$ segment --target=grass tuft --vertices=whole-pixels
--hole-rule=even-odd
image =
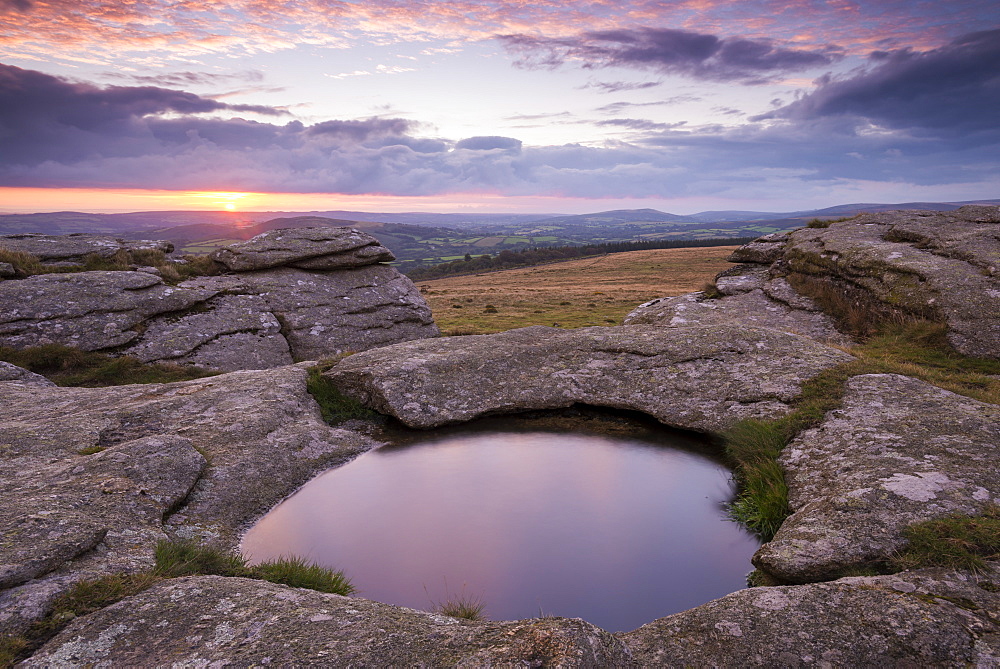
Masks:
[[[174,540],[160,540],[155,549],[156,568],[155,573],[165,578],[170,578],[193,575],[244,576],[249,574],[246,560],[238,554],[215,547],[201,544],[192,539],[176,539]]]
[[[116,357],[101,353],[81,351],[75,348],[58,344],[47,344],[41,346],[17,349],[0,345],[0,359],[44,376],[61,386],[84,387],[104,387],[129,384],[164,383],[189,380],[216,375],[217,372],[194,366],[185,366],[169,363],[159,363],[147,364],[129,356]]]
[[[993,505],[980,516],[971,516],[956,514],[915,524],[907,528],[904,535],[908,542],[907,548],[894,558],[892,565],[900,570],[934,566],[971,570],[975,572],[989,571],[985,560],[1000,559],[1000,506]]]
[[[708,299],[712,300],[722,298],[723,294],[719,291],[715,282],[708,282],[702,287],[701,291],[703,299]]]
[[[346,596],[355,592],[355,588],[342,571],[335,571],[307,561],[300,557],[290,556],[260,563],[250,569],[255,578],[259,578],[270,582],[288,585],[293,587],[306,588],[321,592],[337,594]]]
[[[465,585],[463,585],[462,591],[454,595],[449,595],[444,601],[438,602],[432,601],[432,611],[447,616],[473,621],[482,621],[487,620],[485,609],[485,602],[479,597],[465,594]]]
[[[314,398],[320,407],[324,421],[331,425],[335,425],[351,419],[373,420],[379,418],[380,414],[366,407],[356,400],[341,393],[332,382],[322,374],[334,365],[337,361],[327,361],[308,369],[307,390]]]

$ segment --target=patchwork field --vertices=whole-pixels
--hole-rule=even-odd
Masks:
[[[682,294],[699,290],[720,271],[732,265],[724,260],[736,246],[670,249],[628,252],[520,269],[416,282],[444,334],[484,334],[533,325],[572,327],[617,325],[637,305],[658,297]]]

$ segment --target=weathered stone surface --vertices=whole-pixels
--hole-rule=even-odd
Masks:
[[[205,277],[186,282],[182,286],[258,295],[282,324],[282,332],[295,359],[316,360],[351,351],[361,351],[392,343],[437,336],[439,332],[425,301],[411,281],[392,267],[381,265],[371,265],[349,270],[315,272],[284,268],[219,277]]]
[[[784,247],[788,240],[788,233],[777,233],[763,236],[735,250],[728,258],[729,262],[740,263],[753,263],[769,265],[779,259],[782,255]]]
[[[93,254],[103,258],[109,258],[122,250],[128,251],[155,250],[170,254],[174,249],[173,244],[167,241],[157,240],[133,240],[98,234],[78,233],[63,235],[49,235],[30,233],[0,236],[0,247],[35,255],[45,264],[59,263],[78,263],[83,261],[85,256]]]
[[[644,411],[668,425],[710,432],[721,431],[739,419],[777,417],[789,411],[788,402],[798,394],[801,383],[826,368],[851,359],[849,355],[806,338],[763,329],[736,327],[668,329],[644,326],[595,327],[567,330],[537,326],[496,334],[407,342],[347,357],[326,373],[342,391],[371,407],[394,416],[410,426],[424,428],[468,420],[484,414],[567,407],[575,403]]]
[[[4,262],[0,262],[0,278],[12,277],[16,276],[16,272],[13,265],[9,263]]]
[[[188,382],[96,388],[61,388],[10,382],[0,383],[0,404],[4,428],[0,440],[0,482],[9,500],[0,510],[0,587],[16,585],[58,568],[69,559],[77,558],[67,572],[95,574],[149,568],[154,543],[164,536],[164,518],[182,504],[181,510],[169,516],[170,528],[182,534],[204,536],[235,547],[240,530],[319,471],[348,459],[376,444],[355,432],[327,427],[305,386],[306,369],[292,366],[264,371],[245,371]]]
[[[199,365],[219,370],[262,369],[291,364],[293,360],[287,342],[281,334],[281,325],[262,297],[253,295],[223,295],[211,299],[192,312],[178,316],[171,315],[152,319],[143,333],[140,343],[129,348],[127,353],[145,362],[162,361]]]
[[[0,382],[15,381],[23,383],[47,386],[55,386],[55,384],[43,376],[32,372],[7,362],[0,361]]]
[[[72,575],[35,580],[23,585],[0,592],[0,637],[24,634],[33,623],[48,614],[52,607],[53,601],[76,581]]]
[[[995,622],[1000,603],[993,574],[980,581],[968,573],[929,569],[886,576],[842,579],[836,582],[788,587],[761,587],[740,591],[688,611],[657,620],[634,631],[617,635],[628,647],[637,666],[762,667],[970,666],[989,667],[1000,665],[1000,629]]]
[[[991,503],[1000,503],[1000,482],[996,475],[996,463],[1000,455],[1000,407],[960,396],[912,378],[895,375],[864,375],[849,380],[842,409],[830,412],[819,427],[803,432],[783,451],[780,461],[785,470],[792,512],[771,542],[764,545],[753,558],[756,566],[788,582],[805,582],[834,577],[845,569],[887,560],[906,544],[902,534],[906,525],[952,513],[979,514]]]
[[[907,313],[938,318],[948,323],[950,343],[966,355],[1000,357],[1000,207],[963,207],[953,212],[902,211],[867,214],[823,228],[805,228],[792,233],[783,258],[791,271],[805,276],[833,279],[849,287],[862,289],[877,302]]]
[[[394,260],[394,255],[371,235],[349,227],[309,227],[305,228],[286,228],[267,231],[249,240],[221,248],[212,254],[213,259],[221,263],[231,270],[240,272],[265,269],[288,265],[305,269],[326,270],[356,267]]]
[[[171,580],[71,624],[23,665],[27,667],[79,665],[104,666],[151,666],[165,661],[184,666],[273,664],[277,666],[313,665],[334,666],[442,666],[456,667],[531,666],[631,667],[629,655],[621,642],[612,635],[579,619],[550,618],[501,623],[476,623],[355,598],[349,598],[244,579],[206,576]]]
[[[89,351],[121,346],[138,339],[139,333],[133,329],[154,315],[186,310],[214,295],[214,291],[166,286],[159,277],[139,272],[115,271],[96,271],[64,274],[49,274],[33,276],[22,280],[0,282],[0,343],[17,348],[53,343],[69,345]]]
[[[0,344],[17,348],[54,343],[136,356],[147,363],[164,361],[200,365],[223,371],[269,368],[289,364],[294,360],[318,359],[395,342],[434,336],[439,333],[427,304],[410,280],[388,265],[371,265],[353,269],[322,272],[283,268],[230,276],[202,277],[179,286],[166,286],[160,277],[137,271],[87,272],[42,275],[0,283]]]
[[[832,319],[817,309],[808,310],[790,307],[787,303],[771,298],[759,287],[744,293],[737,293],[717,299],[706,299],[699,293],[657,299],[639,306],[624,319],[624,325],[654,324],[669,328],[680,328],[698,326],[739,326],[766,328],[802,335],[818,341],[836,345],[846,345],[851,341],[836,329]],[[755,273],[751,277],[755,280],[760,276]],[[731,284],[726,289],[732,290]]]

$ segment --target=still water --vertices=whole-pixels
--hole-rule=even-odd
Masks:
[[[686,435],[618,435],[533,431],[465,431],[435,436],[404,446],[381,447],[342,467],[321,474],[262,519],[244,538],[241,550],[255,562],[292,553],[346,572],[362,597],[424,610],[459,594],[484,601],[489,619],[506,620],[547,615],[580,617],[610,631],[631,630],[654,619],[695,606],[741,588],[758,542],[725,516],[723,506],[732,496],[729,470],[703,453],[704,446]]]

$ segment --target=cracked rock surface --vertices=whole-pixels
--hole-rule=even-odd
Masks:
[[[212,258],[233,271],[241,272],[287,266],[316,270],[328,270],[355,267],[394,260],[395,256],[374,237],[357,229],[346,227],[319,226],[313,227],[275,229],[260,234],[248,240],[223,247],[212,254]]]
[[[949,341],[961,353],[974,356],[1000,357],[1000,206],[964,206],[953,212],[901,211],[866,214],[822,228],[804,228],[792,233],[783,258],[789,270],[807,279],[831,282],[864,292],[873,302],[913,315],[928,315],[947,323]]]
[[[376,445],[371,439],[347,430],[331,428],[322,421],[317,406],[305,389],[306,369],[292,366],[263,371],[244,371],[188,382],[96,388],[62,388],[15,380],[0,382],[3,430],[0,434],[0,481],[8,497],[0,512],[0,589],[72,573],[76,578],[151,567],[153,546],[169,529],[179,534],[205,537],[234,547],[240,530],[321,470],[343,462]]]
[[[74,346],[84,350],[133,355],[145,362],[169,362],[198,365],[217,370],[262,369],[290,364],[295,360],[315,360],[392,343],[439,335],[429,308],[411,281],[390,266],[376,264],[392,256],[370,236],[349,228],[324,227],[275,230],[230,248],[233,267],[272,267],[233,275],[197,278],[176,286],[167,286],[159,276],[142,271],[108,271],[39,275],[20,280],[0,280],[0,344],[20,348],[51,343]]]
[[[846,569],[887,560],[906,544],[902,531],[910,524],[954,513],[981,515],[990,504],[1000,503],[1000,482],[996,475],[996,463],[1000,457],[1000,407],[946,391],[916,379],[897,375],[883,374],[856,376],[848,382],[842,408],[828,413],[820,426],[803,432],[786,447],[779,460],[786,473],[792,514],[783,524],[772,541],[759,548],[753,564],[787,582],[806,582],[835,577]]]
[[[850,355],[803,337],[765,329],[718,327],[666,329],[653,326],[592,327],[572,330],[535,326],[497,334],[444,338],[403,343],[347,357],[325,373],[343,392],[384,413],[395,416],[411,427],[426,428],[468,420],[481,415],[566,407],[576,403],[643,411],[668,425],[707,432],[719,432],[742,418],[776,418],[790,411],[788,404],[799,392],[801,383],[827,368],[852,359]]]

